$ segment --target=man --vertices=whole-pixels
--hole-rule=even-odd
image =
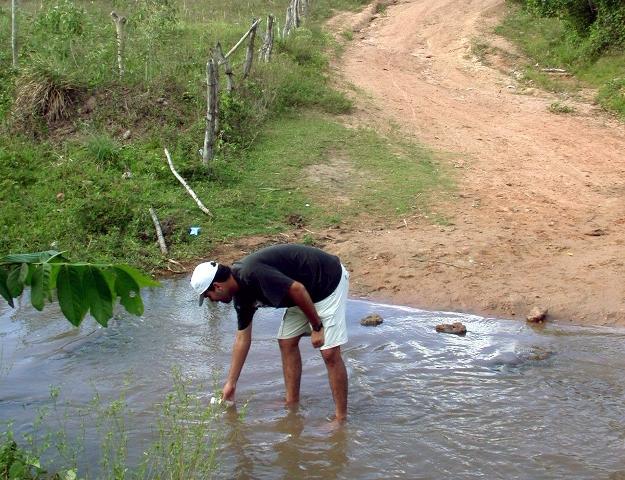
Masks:
[[[348,342],[345,316],[349,279],[349,274],[340,262],[339,258],[312,247],[294,244],[265,247],[235,263],[231,267],[213,262],[202,263],[195,268],[191,280],[191,285],[198,294],[200,306],[206,297],[215,302],[229,303],[234,300],[238,323],[229,372],[223,391],[224,400],[234,401],[236,386],[250,347],[252,335],[252,320],[257,308],[268,306],[278,308],[287,307],[278,332],[278,341],[281,352],[287,404],[296,404],[299,400],[302,365],[299,345],[300,337],[310,335],[313,348],[319,348],[327,369],[329,381],[335,404],[336,421],[343,422],[347,415],[347,372],[341,356],[340,346]]]

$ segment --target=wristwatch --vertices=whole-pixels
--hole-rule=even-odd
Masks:
[[[323,327],[323,325],[320,321],[319,324],[317,326],[313,326],[312,328],[315,332],[319,332]]]

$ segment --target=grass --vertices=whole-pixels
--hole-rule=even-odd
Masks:
[[[418,208],[415,194],[435,189],[445,178],[427,152],[397,139],[385,139],[368,130],[350,130],[340,126],[331,115],[349,113],[352,102],[329,86],[329,55],[337,47],[319,25],[335,8],[359,8],[362,0],[316,1],[305,25],[288,38],[276,41],[272,63],[254,65],[251,77],[243,83],[238,72],[236,95],[222,95],[220,117],[222,132],[217,155],[208,169],[202,166],[197,152],[203,142],[205,109],[204,72],[208,46],[220,40],[227,50],[249,26],[251,16],[268,13],[266,2],[250,1],[225,9],[222,3],[131,1],[118,3],[116,9],[129,17],[126,74],[122,82],[117,78],[113,27],[107,6],[96,2],[87,8],[67,0],[53,0],[49,4],[25,3],[21,12],[23,41],[19,72],[0,69],[0,112],[4,111],[0,142],[0,254],[53,248],[67,251],[71,258],[99,262],[125,262],[149,269],[163,264],[148,209],[154,207],[162,223],[171,258],[182,260],[200,257],[221,241],[249,235],[273,234],[290,229],[289,214],[302,215],[311,226],[331,225],[364,212],[385,217]],[[332,196],[338,193],[311,182],[301,172],[315,165],[330,165],[336,155],[342,156],[355,174],[342,182],[343,204],[337,209]],[[203,215],[168,169],[162,148],[169,148],[177,169],[214,215]],[[57,92],[54,110],[46,107],[46,92]],[[237,52],[233,59],[235,69],[240,69],[244,52]],[[202,227],[200,236],[188,235],[191,226]],[[273,12],[284,9],[287,1],[273,3]],[[8,10],[0,10],[0,23],[7,24]],[[6,66],[9,57],[0,57]]]
[[[528,58],[528,62],[525,68],[525,80],[548,91],[574,93],[585,87],[598,89],[597,101],[608,110],[625,118],[625,97],[622,90],[616,87],[624,76],[625,68],[625,54],[621,51],[606,52],[599,58],[588,55],[588,40],[577,37],[567,30],[562,20],[555,18],[544,18],[538,17],[512,4],[503,22],[495,31],[518,45]],[[553,76],[541,71],[542,68],[563,68],[574,77]]]

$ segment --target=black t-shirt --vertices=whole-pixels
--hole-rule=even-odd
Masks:
[[[295,306],[287,293],[294,281],[298,281],[304,285],[314,303],[321,301],[330,295],[337,287],[341,279],[342,267],[339,258],[316,248],[295,244],[286,244],[264,248],[232,264],[232,274],[241,288],[234,298],[234,305],[237,312],[239,330],[246,329],[257,307],[270,306],[278,308]]]

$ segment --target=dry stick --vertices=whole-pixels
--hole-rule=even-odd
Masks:
[[[149,212],[156,230],[157,237],[160,249],[163,255],[167,255],[168,251],[163,235],[161,226],[155,211],[151,206]]]
[[[243,74],[243,79],[247,78],[251,69],[254,53],[254,44],[256,32],[258,21],[254,19],[253,25],[254,25],[250,31],[248,46],[247,48]]]
[[[199,208],[207,215],[212,216],[210,212],[202,203],[197,196],[182,177],[178,173],[175,169],[173,164],[169,153],[166,147],[164,150],[170,169],[174,175],[180,182],[195,201]]]
[[[116,28],[117,46],[117,57],[119,74],[119,78],[122,79],[124,72],[123,58],[124,54],[125,42],[124,28],[127,21],[126,17],[122,16],[121,17],[114,11],[110,13]]]
[[[207,62],[206,69],[207,95],[206,126],[204,143],[202,153],[203,164],[206,166],[213,156],[213,150],[215,137],[216,115],[217,102],[216,95],[217,89],[216,87],[215,62],[212,58]]]
[[[17,33],[17,23],[16,19],[17,11],[17,0],[12,0],[11,4],[12,8],[11,15],[11,36],[12,58],[12,62],[13,68],[17,69],[18,65],[18,56]]]
[[[254,22],[250,28],[237,43],[225,56],[225,58],[227,58],[240,46],[256,27],[261,20],[260,18]]]
[[[225,56],[223,52],[222,48],[219,41],[216,46],[214,51],[214,55],[218,62],[218,65],[224,65],[224,71],[226,75],[227,79],[227,84],[226,88],[228,93],[231,93],[234,89],[234,78],[232,68],[229,61]]]
[[[274,16],[270,14],[267,19],[267,29],[263,45],[262,44],[260,58],[265,62],[269,62],[270,60],[273,47],[273,34]]]

